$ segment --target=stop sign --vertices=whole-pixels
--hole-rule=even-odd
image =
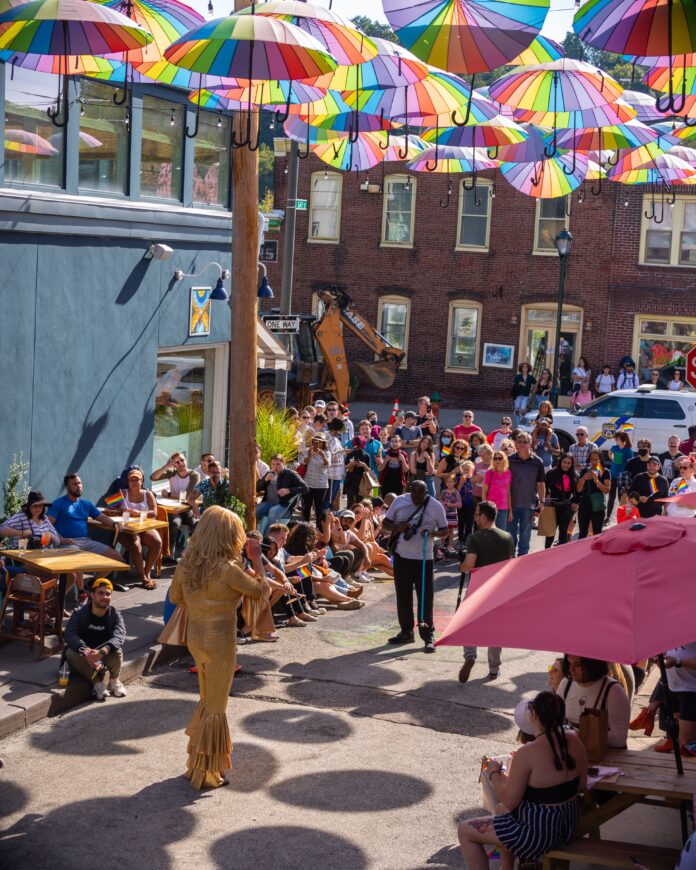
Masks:
[[[685,380],[692,388],[696,389],[696,344],[689,349],[686,355],[686,363]]]

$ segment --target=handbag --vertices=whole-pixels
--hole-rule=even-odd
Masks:
[[[165,644],[177,646],[185,646],[187,643],[187,610],[185,605],[179,603],[158,637],[158,642]]]
[[[375,479],[370,470],[365,470],[361,477],[358,489],[358,495],[362,498],[367,498],[371,497],[374,489],[380,485]]]
[[[592,763],[598,763],[604,758],[608,751],[608,740],[609,720],[607,708],[607,700],[610,689],[618,681],[605,677],[595,700],[595,706],[591,708],[585,708],[579,718],[579,728],[578,735],[587,752],[588,760]]]
[[[590,501],[592,512],[602,512],[606,510],[606,504],[605,497],[604,493],[600,492],[591,492],[590,495]]]
[[[556,510],[553,505],[545,505],[542,510],[538,519],[538,536],[549,537],[553,537],[555,534],[557,525]]]
[[[301,463],[296,466],[295,470],[298,475],[302,478],[304,478],[307,470],[307,463]]]
[[[398,541],[402,533],[394,530],[391,534],[385,548],[389,556],[395,556]],[[410,523],[419,512],[419,511],[423,511],[416,525],[416,529],[418,529],[422,523],[430,496],[427,496],[423,504],[418,506],[414,512],[404,522]]]

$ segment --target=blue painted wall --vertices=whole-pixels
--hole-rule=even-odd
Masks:
[[[174,282],[174,269],[196,272],[213,259],[229,269],[230,251],[218,241],[212,244],[175,242],[175,255],[167,261],[142,259],[149,242],[144,239],[79,236],[0,231],[0,369],[2,376],[0,412],[0,480],[4,480],[12,454],[22,452],[31,465],[30,483],[51,499],[60,494],[63,474],[75,470],[82,476],[87,497],[96,500],[125,465],[137,461],[148,471],[151,467],[157,349],[162,346],[195,345],[226,341],[229,337],[229,307],[213,302],[210,337],[188,338],[188,325],[191,279]],[[212,269],[195,285],[214,286],[216,275]]]

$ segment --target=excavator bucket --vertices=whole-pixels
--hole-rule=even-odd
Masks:
[[[392,386],[395,380],[399,364],[399,360],[391,359],[389,360],[381,360],[371,363],[365,363],[357,362],[355,363],[364,373],[369,379],[373,385],[380,389],[386,389]]]

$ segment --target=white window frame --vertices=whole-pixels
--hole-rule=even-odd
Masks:
[[[313,173],[310,178],[310,196],[308,206],[309,210],[308,229],[308,235],[307,242],[314,244],[338,244],[340,240],[342,209],[342,189],[343,177],[341,173],[325,170],[321,170]],[[336,235],[329,237],[316,237],[311,235],[313,206],[312,201],[314,193],[314,178],[319,177],[323,180],[334,179],[338,179],[338,193],[336,209]]]
[[[535,208],[534,233],[532,254],[539,256],[549,256],[554,257],[559,255],[555,246],[549,249],[538,247],[539,229],[539,224],[541,217],[541,207],[544,200],[537,198]],[[566,212],[564,220],[564,228],[569,231],[570,225],[570,217]],[[559,198],[564,200],[567,206],[568,201],[568,196]]]
[[[646,212],[650,210],[653,196],[645,194],[643,198],[641,213],[641,228],[639,258],[639,264],[657,268],[668,268],[691,269],[696,268],[696,260],[693,264],[679,263],[680,247],[680,239],[682,231],[685,203],[696,204],[696,197],[687,196],[677,196],[673,208],[666,201],[663,209],[672,211],[672,219],[670,253],[670,258],[668,263],[655,262],[646,260],[647,232],[651,228],[659,231],[663,227],[659,224],[652,225],[654,221],[646,219]],[[661,205],[656,201],[656,209],[662,209]],[[658,319],[670,319],[661,317]]]
[[[381,238],[381,247],[398,248],[412,248],[414,239],[417,184],[417,179],[407,174],[393,174],[388,176],[384,179],[383,190],[383,208]],[[389,186],[391,182],[400,183],[405,183],[407,180],[410,184],[411,188],[411,216],[409,237],[408,240],[402,242],[390,241],[386,239],[387,217],[387,209],[389,190]]]
[[[445,361],[445,372],[461,374],[477,374],[479,370],[480,361],[480,345],[482,329],[482,320],[483,306],[478,302],[470,300],[458,299],[450,302],[449,307],[447,329],[446,354]],[[476,309],[478,313],[477,316],[477,325],[475,347],[475,363],[474,367],[453,366],[450,361],[451,357],[452,329],[454,314],[456,308]]]
[[[377,322],[377,329],[382,335],[382,317],[384,305],[393,304],[404,305],[406,309],[405,334],[403,351],[404,357],[399,367],[401,369],[407,369],[408,351],[411,312],[411,299],[407,297],[396,295],[387,295],[379,297],[378,303]]]
[[[455,250],[460,251],[466,251],[480,253],[487,253],[490,248],[490,235],[492,204],[493,198],[491,195],[492,180],[488,179],[477,179],[476,187],[481,190],[480,196],[485,196],[487,205],[486,214],[486,223],[485,244],[481,246],[463,243],[461,240],[461,235],[463,211],[465,199],[464,180],[461,181],[459,187],[459,200],[457,218],[457,230]]]
[[[660,340],[668,342],[677,342],[681,344],[686,344],[694,340],[687,336],[679,337],[672,334],[671,326],[675,323],[693,322],[693,319],[687,315],[679,316],[645,313],[636,313],[634,317],[632,352],[638,364],[640,357],[640,342],[642,338]],[[642,320],[665,322],[667,323],[667,332],[663,335],[656,333],[641,333],[640,324]]]

